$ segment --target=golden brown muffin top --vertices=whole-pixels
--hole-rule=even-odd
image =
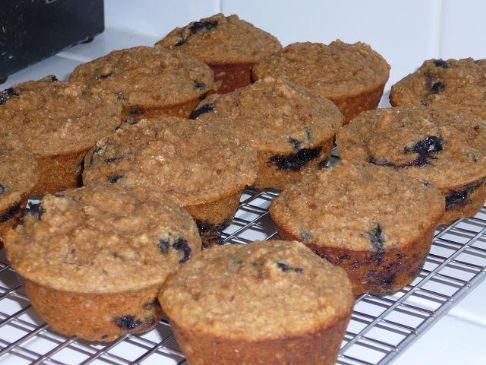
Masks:
[[[33,154],[25,150],[19,149],[14,149],[3,144],[0,148],[0,211],[14,206],[20,202],[23,197],[27,197],[39,180],[38,164],[36,159]]]
[[[471,116],[486,119],[486,104],[485,100],[486,90],[486,60],[475,60],[468,58],[459,60],[451,59],[447,60],[435,59],[425,61],[416,72],[410,74],[391,87],[390,99],[392,105],[397,106],[423,105],[438,108],[452,109]]]
[[[235,193],[254,182],[256,175],[256,152],[228,132],[205,122],[172,117],[167,117],[160,119],[144,120],[132,125],[126,123],[113,134],[99,141],[86,157],[83,178],[84,184],[89,184],[109,181],[115,183],[130,186],[141,186],[166,193],[180,205],[185,206],[215,201],[229,193]]]
[[[168,282],[158,297],[164,311],[177,325],[203,335],[208,334],[224,338],[248,340],[276,339],[283,337],[290,337],[317,331],[349,315],[354,301],[351,290],[351,286],[344,270],[320,258],[299,242],[275,241],[258,241],[245,245],[230,245],[214,247],[201,253],[182,268]]]
[[[286,82],[268,77],[228,94],[219,95],[215,94],[210,96],[200,103],[193,114],[200,114],[198,118],[228,129],[238,138],[246,141],[257,150],[279,153],[292,153],[304,148],[313,148],[334,137],[335,132],[341,127],[343,117],[338,108],[330,101],[308,92],[304,89]]]
[[[40,207],[23,217],[23,223],[9,233],[5,239],[8,257],[12,265],[21,276],[41,285],[60,290],[88,293],[109,293],[139,289],[163,283],[168,275],[176,270],[201,248],[201,243],[196,226],[189,214],[163,195],[138,189],[123,189],[107,184],[64,191],[59,194],[45,196]]]
[[[353,44],[347,44],[338,40],[327,45],[307,42],[303,43],[294,43],[271,55],[266,57],[253,68],[253,75],[256,80],[268,76],[283,79],[306,88],[322,97],[333,100],[338,98],[354,96],[374,89],[381,85],[386,83],[389,75],[389,66],[383,58],[368,45],[360,42]]]
[[[413,177],[431,182],[441,190],[453,189],[486,177],[486,121],[469,118],[452,111],[416,107],[383,109],[362,113],[341,130],[337,136],[337,143],[341,158],[349,161],[372,164],[400,170]]]
[[[281,49],[281,44],[275,37],[268,33],[239,18],[236,14],[226,17],[222,13],[190,23],[184,27],[174,29],[161,40],[156,43],[156,46],[166,48],[182,51],[210,64],[243,63],[256,63],[264,56],[272,53]]]
[[[32,81],[16,85],[2,93],[12,94],[0,106],[0,119],[2,126],[0,133],[0,141],[8,142],[20,149],[24,148],[39,156],[49,156],[77,152],[91,148],[97,140],[112,132],[121,123],[121,107],[114,96],[97,89],[89,89],[82,84],[61,82],[48,77],[37,81]]]
[[[90,87],[98,87],[115,94],[119,100],[129,107],[143,107],[150,108],[170,106],[186,102],[197,98],[203,95],[213,88],[213,72],[206,64],[188,55],[174,53],[162,48],[154,48],[141,46],[127,49],[117,50],[90,62],[79,65],[75,68],[70,77],[70,81],[76,81],[84,83]]]
[[[283,191],[281,195],[271,203],[270,214],[279,227],[298,237],[305,243],[312,243],[328,247],[338,247],[360,251],[374,251],[379,252],[391,248],[403,247],[421,238],[427,231],[436,226],[444,211],[444,199],[438,190],[430,184],[409,177],[403,173],[379,167],[368,165],[361,166],[344,163],[330,169],[322,170]]]

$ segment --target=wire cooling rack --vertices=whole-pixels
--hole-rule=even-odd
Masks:
[[[387,364],[438,319],[461,297],[484,279],[486,263],[486,206],[475,217],[461,220],[436,233],[430,253],[419,276],[408,286],[393,295],[380,297],[365,295],[357,300],[336,364],[353,365],[382,365]],[[128,335],[110,344],[90,343],[57,335],[39,318],[33,310],[15,273],[6,260],[2,252],[0,258],[0,364],[47,364],[51,365],[76,364],[174,364],[181,365],[186,363],[166,320],[161,320],[155,329],[143,335]],[[232,224],[222,233],[226,242],[245,243],[258,239],[278,238],[268,213],[268,206],[279,193],[275,191],[256,192],[248,190],[242,196],[242,203]]]

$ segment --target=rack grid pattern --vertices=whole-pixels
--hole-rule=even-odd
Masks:
[[[349,365],[386,365],[436,321],[460,298],[484,279],[486,271],[486,206],[475,217],[464,219],[436,233],[430,253],[419,276],[407,287],[393,295],[380,297],[365,295],[357,300],[336,364]],[[18,278],[6,260],[2,252],[0,259],[0,364],[45,364],[52,365],[75,364],[170,364],[181,365],[186,364],[166,319],[160,321],[155,329],[143,335],[128,335],[110,344],[90,343],[57,335],[36,315],[23,291]],[[248,190],[242,196],[241,205],[232,224],[223,232],[224,242],[242,244],[258,239],[278,238],[268,213],[268,207],[279,192],[271,190],[260,192]]]

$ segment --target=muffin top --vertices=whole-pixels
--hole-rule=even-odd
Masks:
[[[141,46],[132,48],[114,51],[90,62],[79,65],[75,68],[70,77],[70,81],[82,82],[90,87],[98,87],[113,93],[126,106],[152,108],[169,106],[186,102],[197,98],[205,94],[213,88],[213,71],[205,64],[189,55],[174,53],[162,48],[154,48]]]
[[[0,212],[19,204],[22,198],[27,196],[32,190],[39,180],[39,176],[37,160],[33,154],[25,150],[14,149],[3,144],[0,148]],[[0,222],[3,220],[0,217]]]
[[[256,152],[228,132],[207,123],[173,117],[166,117],[161,119],[143,120],[135,124],[126,123],[113,134],[99,141],[86,157],[83,178],[84,183],[88,184],[108,181],[113,183],[131,186],[142,186],[146,188],[164,192],[182,206],[211,202],[229,194],[238,192],[248,185],[252,184],[256,177]]]
[[[209,64],[244,63],[256,63],[264,56],[272,53],[281,49],[281,45],[275,37],[245,21],[239,19],[237,15],[233,15],[226,17],[222,14],[216,14],[216,15],[193,22],[182,28],[176,28],[168,34],[161,40],[156,43],[157,47],[179,50],[189,54]]]
[[[441,190],[453,189],[486,177],[486,121],[466,117],[453,111],[417,107],[381,109],[360,114],[337,134],[337,144],[342,160],[372,164],[400,170],[411,176],[431,182]]]
[[[38,156],[49,156],[77,152],[91,148],[97,140],[112,132],[120,124],[121,116],[121,107],[114,96],[96,88],[90,89],[81,84],[61,82],[52,77],[48,77],[37,81],[32,81],[16,85],[2,92],[3,97],[0,97],[0,121],[3,122],[0,132],[0,141],[10,144],[18,149],[26,149]]]
[[[203,252],[178,271],[170,280],[159,296],[159,300],[164,311],[177,325],[203,335],[207,333],[216,336],[233,339],[253,340],[272,339],[315,332],[323,327],[330,326],[350,313],[354,299],[351,292],[351,286],[344,271],[319,257],[299,242],[275,241],[257,241],[246,245],[228,245],[215,247]]]
[[[279,153],[293,153],[304,148],[313,148],[332,138],[342,123],[342,115],[334,104],[328,100],[308,92],[304,89],[286,82],[268,77],[228,94],[219,95],[215,94],[208,97],[197,107],[193,113],[198,118],[228,129],[238,138],[246,141],[257,150]]]
[[[416,180],[400,172],[369,165],[355,165],[344,163],[330,169],[322,170],[283,191],[279,197],[273,201],[270,210],[271,217],[279,227],[297,237],[304,243],[311,243],[321,246],[343,248],[359,251],[370,251],[383,252],[388,249],[405,246],[421,238],[425,232],[436,226],[444,211],[444,199],[438,190],[429,183]]]
[[[22,224],[7,234],[6,243],[8,257],[12,265],[21,276],[42,285],[56,289],[90,293],[106,293],[132,290],[162,284],[166,278],[200,249],[201,243],[196,226],[189,214],[163,195],[138,189],[122,189],[106,183],[93,186],[67,190],[59,194],[45,196],[40,207],[27,213]]]
[[[328,45],[307,42],[303,43],[294,43],[271,55],[266,57],[253,68],[253,75],[256,80],[268,76],[283,79],[306,88],[322,97],[334,100],[339,98],[352,96],[371,91],[380,85],[386,83],[389,75],[389,66],[384,59],[369,46],[363,43],[347,44],[337,40]]]
[[[459,60],[451,59],[447,60],[435,59],[425,61],[417,71],[407,76],[392,87],[390,95],[391,104],[395,106],[424,105],[440,108],[452,109],[471,116],[486,119],[486,104],[485,100],[486,90],[486,60],[475,60],[468,58]]]

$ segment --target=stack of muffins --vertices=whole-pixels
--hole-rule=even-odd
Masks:
[[[275,37],[236,17],[218,14],[173,30],[153,47],[137,47],[114,52],[77,67],[66,82],[50,77],[17,85],[0,93],[0,120],[8,121],[0,133],[2,143],[0,232],[9,260],[22,278],[34,308],[57,332],[93,341],[111,341],[127,333],[139,333],[153,328],[164,313],[169,317],[179,343],[190,364],[334,364],[356,296],[366,293],[381,295],[400,290],[416,277],[427,255],[436,226],[476,213],[486,198],[486,124],[485,119],[486,61],[431,60],[392,88],[391,101],[396,108],[376,110],[389,74],[389,64],[365,43],[296,43],[283,48]],[[221,245],[220,232],[232,221],[242,192],[248,186],[284,190],[269,209],[283,241],[252,242],[246,245]],[[22,214],[29,194],[44,195],[41,205]],[[343,162],[329,169],[327,161],[335,143]]]

